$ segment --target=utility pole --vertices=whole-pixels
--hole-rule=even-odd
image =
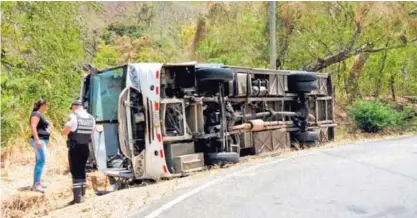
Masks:
[[[270,46],[270,69],[276,69],[276,61],[277,57],[276,50],[276,26],[275,1],[269,1],[268,14],[270,15],[268,16],[269,22],[269,26]]]

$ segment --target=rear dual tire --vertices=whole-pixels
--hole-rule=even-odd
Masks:
[[[298,132],[293,132],[291,133],[291,137],[293,142],[293,146],[298,145],[296,144],[301,145],[305,147],[314,147],[318,144],[317,143],[319,137],[318,133],[312,131],[308,131],[304,132],[300,131]]]
[[[208,165],[218,165],[222,166],[226,164],[235,164],[239,162],[239,154],[235,152],[221,152],[217,153],[207,153],[205,157],[206,163]]]
[[[317,75],[316,73],[308,72],[296,72],[288,74],[287,78],[288,88],[288,92],[293,93],[307,93],[313,91],[317,89]]]
[[[198,80],[198,81],[203,82],[210,82],[208,81],[221,83],[231,81],[234,79],[234,72],[227,68],[203,68],[195,71],[196,76]]]

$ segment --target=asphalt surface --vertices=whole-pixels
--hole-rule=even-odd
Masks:
[[[301,152],[289,157],[278,157],[265,159],[260,163],[249,163],[228,169],[214,176],[207,178],[198,185],[174,192],[158,201],[137,210],[131,217],[192,218],[225,218],[236,217],[243,218],[316,217],[320,218],[355,217],[378,218],[376,217],[417,218],[417,136],[379,141],[355,143],[328,149],[318,149]]]

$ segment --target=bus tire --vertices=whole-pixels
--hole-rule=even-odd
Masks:
[[[311,147],[315,146],[317,142],[319,137],[318,133],[312,131],[308,131],[304,132],[298,131],[300,132],[292,132],[291,134],[292,140],[293,138],[294,143],[299,143],[297,144],[308,146],[306,147]]]
[[[312,72],[295,72],[287,75],[288,84],[289,83],[306,82],[312,81],[316,81],[317,79],[317,74]]]
[[[234,79],[234,74],[230,69],[226,68],[203,68],[195,71],[196,76],[198,80],[199,81],[203,82],[204,81],[226,82],[231,81]]]
[[[317,78],[317,74],[312,72],[295,72],[287,75],[288,92],[293,93],[297,93],[310,92],[317,89],[317,82],[316,84]]]
[[[206,157],[205,157],[207,165],[219,165],[221,166],[229,163],[234,164],[239,162],[239,154],[234,152],[221,152],[217,153],[207,153]]]
[[[317,82],[315,81],[308,81],[306,82],[301,82],[291,83],[293,84],[288,83],[288,89],[290,93],[310,92],[317,89]]]

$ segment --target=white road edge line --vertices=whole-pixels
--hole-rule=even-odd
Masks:
[[[240,173],[251,170],[261,167],[273,164],[287,160],[292,159],[298,158],[299,157],[303,157],[317,153],[318,152],[312,152],[304,153],[304,152],[298,155],[286,158],[274,160],[269,162],[263,163],[258,164],[235,172],[223,177],[218,178],[212,181],[195,188],[188,192],[183,194],[169,202],[163,205],[162,206],[146,216],[144,217],[147,218],[155,218],[160,215],[165,211],[171,208],[182,201],[194,195],[215,184],[221,182],[234,176]]]

